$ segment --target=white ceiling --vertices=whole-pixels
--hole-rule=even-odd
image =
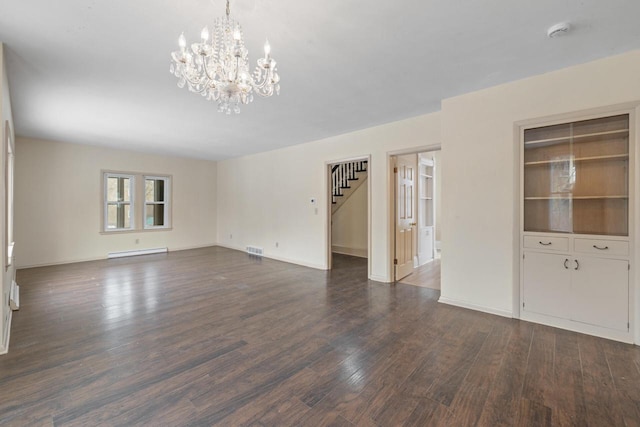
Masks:
[[[183,31],[192,42],[203,27],[224,14],[226,0],[0,0],[0,41],[5,43],[16,133],[20,136],[216,160],[284,147],[439,110],[441,99],[634,49],[640,48],[640,0],[405,0],[401,1],[357,0],[231,0],[231,14],[242,24],[252,64],[261,53],[265,37],[269,39],[281,76],[282,91],[280,97],[258,98],[238,115],[218,114],[216,104],[176,86],[176,78],[169,73],[170,52],[177,49],[177,36]],[[562,38],[548,39],[545,30],[559,21],[570,21],[574,30]]]

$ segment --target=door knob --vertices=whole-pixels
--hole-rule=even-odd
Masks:
[[[410,226],[417,226],[417,223],[413,222],[415,223],[410,223]]]

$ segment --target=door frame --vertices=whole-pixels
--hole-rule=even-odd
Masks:
[[[391,283],[395,283],[395,270],[394,266],[396,237],[395,239],[395,204],[396,196],[394,168],[395,157],[402,155],[436,151],[441,151],[442,147],[440,143],[398,150],[390,151],[386,153],[387,173],[387,186],[388,190],[387,195],[387,232],[389,237],[387,251],[388,257],[387,262],[390,274]]]
[[[372,201],[372,196],[371,173],[372,169],[371,154],[367,155],[344,158],[337,160],[325,161],[325,187],[324,196],[326,199],[325,207],[326,211],[326,227],[327,232],[325,238],[325,262],[328,271],[332,269],[332,205],[331,200],[332,182],[331,169],[333,165],[343,163],[358,161],[367,161],[367,254],[367,260],[368,264],[367,271],[367,278],[371,279],[372,269],[371,257],[372,249],[371,213]]]

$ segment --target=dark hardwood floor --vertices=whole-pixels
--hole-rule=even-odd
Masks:
[[[18,273],[22,308],[14,314],[10,353],[0,357],[0,426],[85,425],[201,425],[398,426],[402,425],[479,426],[640,426],[640,350],[634,346],[439,304],[437,290],[401,284],[391,285],[366,281],[367,260],[342,256],[335,259],[333,271],[323,272],[216,247],[165,254],[23,270]]]

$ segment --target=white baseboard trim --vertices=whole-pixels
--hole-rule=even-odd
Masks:
[[[78,263],[85,262],[89,262],[101,260],[105,259],[104,255],[103,257],[98,257],[84,258],[76,260],[59,261],[55,262],[44,263],[34,264],[16,265],[16,270],[32,268],[44,267],[62,265]]]
[[[368,252],[367,248],[354,248],[337,245],[332,245],[332,253],[334,253],[364,258],[368,258]]]
[[[513,318],[512,312],[479,305],[463,301],[452,299],[446,297],[440,296],[438,302],[450,305],[473,310],[487,313],[500,316],[509,318]]]
[[[12,320],[12,316],[13,312],[10,310],[7,324],[5,325],[5,329],[3,332],[3,341],[1,346],[0,344],[0,355],[3,355],[8,353],[10,338],[11,326]]]
[[[108,253],[107,258],[109,259],[126,257],[144,255],[152,254],[167,253],[168,251],[168,247],[156,248],[133,250],[114,252]]]
[[[393,283],[393,280],[389,280],[389,278],[384,276],[372,275],[369,276],[369,280],[370,280],[383,283]]]
[[[82,258],[78,259],[34,264],[16,265],[16,269],[22,269],[44,267],[60,265],[72,264],[84,262],[89,262],[102,260],[107,259],[104,255],[99,257]],[[172,252],[185,250],[198,249],[209,247],[218,246],[216,243],[211,243],[207,244],[182,247],[173,248],[169,247],[168,250]]]
[[[302,266],[322,270],[328,270],[328,266],[324,265],[297,260],[285,257],[275,256],[271,254],[267,253],[263,253],[262,257],[274,260]],[[233,245],[223,244],[218,244],[215,246],[219,246],[225,248],[242,252],[246,254],[246,247],[238,247]]]

